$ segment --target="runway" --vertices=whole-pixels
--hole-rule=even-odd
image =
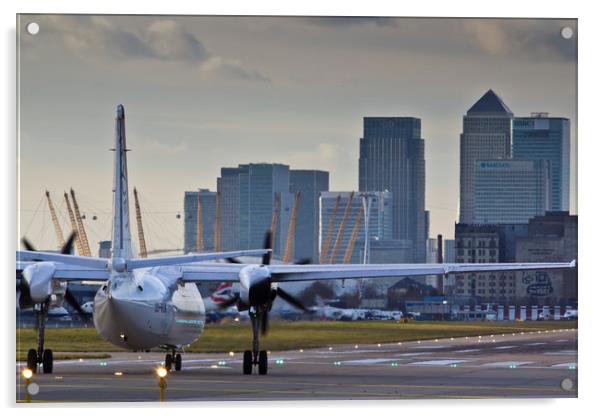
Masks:
[[[538,398],[577,397],[577,347],[578,331],[574,329],[556,330],[404,342],[400,343],[348,345],[305,350],[270,352],[268,375],[242,375],[242,354],[183,354],[183,369],[179,372],[170,372],[166,379],[165,401],[307,400],[345,399]],[[111,359],[85,359],[55,362],[53,374],[36,374],[31,381],[39,386],[39,392],[31,397],[31,402],[93,402],[158,401],[160,396],[155,368],[161,364],[165,354],[158,353],[111,353]],[[26,399],[20,364],[17,368],[17,401]]]

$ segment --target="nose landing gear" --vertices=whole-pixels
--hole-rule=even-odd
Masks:
[[[38,367],[40,364],[42,367],[43,373],[48,374],[53,372],[53,353],[51,349],[44,349],[44,344],[45,328],[49,307],[49,302],[47,301],[41,304],[40,310],[36,312],[38,323],[38,342],[37,349],[29,349],[27,356],[27,366],[33,373],[37,373]]]
[[[251,319],[253,334],[253,350],[245,350],[243,356],[243,374],[247,375],[252,373],[253,365],[258,365],[258,373],[261,375],[266,375],[268,371],[268,362],[267,351],[263,350],[259,350],[259,325],[260,321],[259,317],[260,313],[250,310],[249,315]]]
[[[173,365],[175,371],[181,371],[182,367],[182,358],[180,353],[176,353],[173,349],[171,355],[170,353],[166,354],[165,361],[165,368],[169,371],[171,371]]]

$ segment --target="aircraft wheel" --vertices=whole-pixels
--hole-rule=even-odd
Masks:
[[[37,353],[35,349],[30,349],[28,350],[27,359],[27,368],[29,369],[35,374],[37,370]]]
[[[182,360],[181,353],[180,355],[179,353],[175,355],[175,361],[174,359],[175,366],[175,370],[177,371],[181,371],[182,367]]]
[[[267,351],[263,350],[259,352],[258,368],[259,372],[260,375],[264,375],[267,374],[268,370],[268,362]]]
[[[243,374],[247,375],[252,373],[253,359],[252,352],[249,350],[245,350],[243,356]]]
[[[43,365],[43,373],[48,374],[52,373],[53,369],[53,355],[52,350],[48,349],[47,349],[43,351],[42,363]]]
[[[165,361],[165,367],[167,371],[171,371],[172,366],[173,362],[173,358],[171,354],[166,354]]]

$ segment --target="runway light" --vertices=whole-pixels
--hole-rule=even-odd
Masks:
[[[439,340],[437,339],[435,339],[435,342],[439,342]]]
[[[422,342],[420,340],[416,342],[419,344]]]
[[[522,335],[524,335],[524,332],[519,333]]]
[[[77,361],[82,362],[84,361],[83,358],[78,358],[80,359]]]
[[[397,345],[402,345],[402,342],[398,342]]]
[[[381,347],[381,344],[379,343],[376,345],[379,347]]]
[[[497,341],[494,339],[491,341],[494,343]]]
[[[331,350],[334,348],[330,347],[328,349],[329,351],[333,351]]]
[[[138,360],[142,360],[140,359],[142,358],[139,354],[138,359]]]
[[[506,336],[504,335],[506,334],[501,334],[502,337]]]
[[[302,353],[305,351],[303,349],[299,349],[299,352]]]
[[[479,335],[478,338],[479,339],[481,339],[483,337]]]
[[[162,367],[158,367],[156,371],[157,376],[161,378],[165,378],[168,372],[166,368],[161,366]]]
[[[454,341],[454,340],[453,336],[451,339],[450,337],[450,341]]]
[[[22,376],[27,380],[31,379],[33,375],[33,374],[32,370],[28,368],[24,368],[22,372]]]
[[[234,356],[234,352],[232,351],[230,351],[229,354],[230,357],[233,357]]]
[[[356,349],[358,349],[358,345],[357,344],[353,347]]]
[[[271,351],[269,349],[267,352],[268,355],[271,355]]]
[[[235,322],[239,322],[241,320],[239,319],[241,318],[238,317],[234,318],[234,320]]]
[[[119,371],[114,372],[114,375],[117,376],[122,376],[123,374],[123,372]]]

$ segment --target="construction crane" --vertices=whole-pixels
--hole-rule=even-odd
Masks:
[[[78,234],[80,237],[81,242],[84,256],[91,256],[91,253],[86,233],[84,227],[75,195],[74,191],[71,187],[70,191],[73,204],[73,208],[78,228]]]
[[[142,221],[140,206],[138,196],[137,189],[134,187],[133,191],[135,204],[136,217],[138,234],[139,244],[140,253],[139,254],[141,258],[146,258],[148,254],[145,239]]]
[[[76,236],[75,240],[77,252],[80,255],[84,255],[82,244],[76,221],[75,216],[71,207],[68,195],[65,191],[64,196],[66,203],[67,209],[72,231]]]
[[[295,232],[296,226],[298,207],[299,207],[301,192],[297,191],[295,194],[295,198],[290,220],[289,225],[285,250],[283,258],[283,262],[287,263],[290,262],[291,255]]]
[[[63,233],[58,220],[54,206],[50,197],[49,191],[46,189],[45,193],[47,200],[50,213],[53,224],[57,238],[59,248],[65,246],[65,241]]]
[[[341,195],[339,194],[336,199],[332,214],[329,220],[326,236],[322,244],[320,258],[320,263],[325,263],[327,256],[329,247],[332,237],[336,220],[336,218],[341,199]]]
[[[202,213],[202,205],[201,192],[199,189],[197,200],[197,215],[196,238],[196,252],[200,252],[204,251],[203,230]]]
[[[360,228],[361,223],[363,218],[364,212],[363,206],[360,206],[360,209],[356,218],[350,239],[345,252],[343,260],[343,264],[349,263],[355,244]]]
[[[333,249],[332,249],[330,262],[335,264],[338,250],[342,240],[347,220],[352,203],[354,195],[354,191],[352,191],[349,196],[349,198],[345,207],[343,215],[336,238],[333,245]]]
[[[217,252],[221,250],[221,192],[218,190],[216,194],[215,216],[214,239],[214,250]]]
[[[271,245],[273,249],[275,247],[275,243],[277,226],[278,218],[278,214],[280,210],[281,200],[281,196],[280,192],[276,192],[275,196],[270,230],[271,232]]]

